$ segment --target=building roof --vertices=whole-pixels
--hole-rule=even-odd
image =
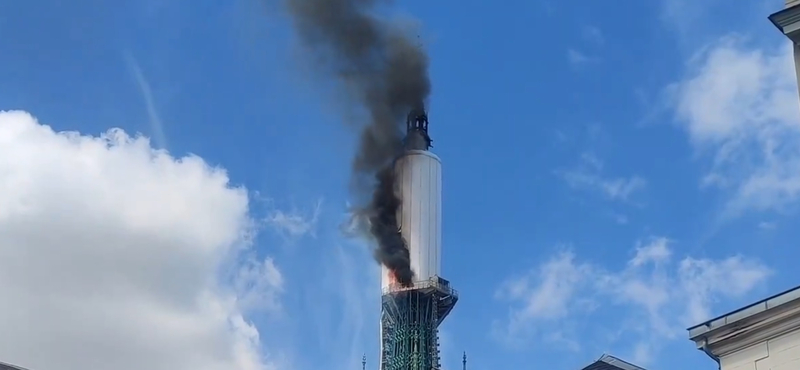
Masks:
[[[800,286],[799,286],[747,306],[715,318],[695,326],[688,328],[690,338],[694,339],[711,331],[734,323],[775,308],[795,301],[800,299]]]
[[[769,16],[769,20],[785,35],[796,44],[800,43],[800,6],[796,5],[789,6]]]
[[[14,365],[13,365],[1,362],[0,363],[0,370],[28,370]]]
[[[605,354],[599,359],[581,370],[645,370],[645,369],[629,363],[620,359],[610,355]]]

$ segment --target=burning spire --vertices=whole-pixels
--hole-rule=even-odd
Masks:
[[[352,164],[352,182],[356,200],[361,202],[361,213],[366,215],[370,221],[369,232],[376,240],[375,259],[393,272],[399,284],[411,286],[414,274],[411,269],[408,247],[399,230],[397,215],[401,200],[395,189],[397,180],[393,168],[394,160],[404,152],[405,122],[410,111],[423,112],[431,89],[428,73],[428,58],[425,52],[399,24],[378,17],[374,13],[378,0],[286,0],[295,29],[304,45],[310,49],[315,60],[320,61],[319,67],[340,82],[344,92],[366,111],[368,118],[363,122],[358,148]]]

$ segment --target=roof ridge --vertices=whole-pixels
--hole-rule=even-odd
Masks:
[[[1,368],[4,367],[6,367],[10,369],[17,370],[28,370],[28,369],[18,366],[0,361],[0,370],[6,370]]]
[[[623,370],[646,370],[643,368],[626,361],[612,355],[606,353],[602,355],[598,361],[604,362],[610,365],[613,365]]]

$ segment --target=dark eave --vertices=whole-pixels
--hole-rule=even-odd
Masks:
[[[723,327],[775,308],[782,305],[793,302],[800,298],[800,286],[798,286],[747,306],[692,327],[688,329],[691,338],[693,339],[706,334],[710,331]]]
[[[0,362],[0,370],[27,370],[27,369],[13,365],[2,362]]]
[[[796,5],[784,9],[773,14],[768,17],[771,22],[785,35],[796,44],[800,44],[800,5]]]
[[[603,355],[600,359],[584,368],[581,370],[645,370],[645,369],[629,363],[613,356],[609,355]]]

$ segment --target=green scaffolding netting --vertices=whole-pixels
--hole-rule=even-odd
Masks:
[[[382,370],[439,370],[438,325],[440,321],[438,315],[438,307],[439,298],[434,294],[412,291],[408,291],[384,295],[382,304],[383,360],[381,366]]]

